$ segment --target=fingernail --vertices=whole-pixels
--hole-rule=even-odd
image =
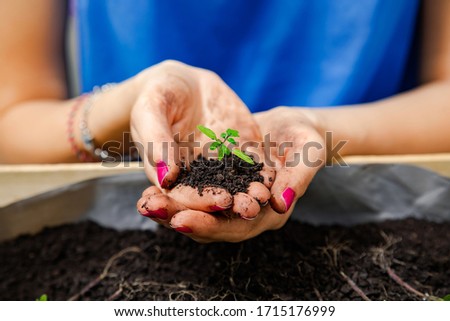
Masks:
[[[286,212],[287,212],[291,206],[295,197],[295,191],[291,188],[289,187],[285,189],[282,194],[282,197],[285,203],[286,207],[285,213]]]
[[[255,220],[257,216],[251,217],[239,216],[243,219],[249,221]]]
[[[161,161],[156,164],[157,170],[157,174],[159,183],[162,188],[163,186],[163,182],[169,171],[169,169],[167,165],[164,161]]]
[[[181,227],[176,227],[175,230],[182,233],[193,233],[192,229],[188,228],[190,227],[183,226],[179,226]]]
[[[223,211],[227,209],[217,205],[212,205],[211,207],[210,205],[210,210],[213,211]]]
[[[166,209],[161,208],[155,211],[149,211],[143,215],[150,218],[166,219],[168,218],[168,214]]]

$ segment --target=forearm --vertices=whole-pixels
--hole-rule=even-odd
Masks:
[[[77,161],[76,157],[72,150],[68,140],[68,124],[70,111],[75,103],[75,99],[69,100],[41,100],[24,101],[14,104],[3,110],[0,116],[0,163],[40,163],[73,162]],[[130,111],[136,96],[133,82],[127,81],[109,91],[97,95],[93,101],[93,105],[88,118],[89,128],[95,139],[96,143],[100,145],[109,140],[122,141],[123,132],[129,130]],[[83,111],[83,106],[80,106],[73,119],[74,123],[73,128],[77,148],[83,149],[79,128],[79,124]]]
[[[4,111],[0,118],[0,160],[1,163],[33,163],[42,162],[46,163],[57,162],[67,162],[76,160],[75,156],[71,151],[67,138],[67,119],[71,103],[70,101],[47,100],[37,100],[35,101],[23,102],[13,106]]]
[[[310,110],[313,114],[321,133],[325,136],[326,131],[333,133],[333,142],[342,141],[348,141],[341,151],[341,155],[394,154],[445,152],[450,151],[450,81],[439,81],[422,86],[410,91],[379,101],[367,104],[337,108],[314,109]]]

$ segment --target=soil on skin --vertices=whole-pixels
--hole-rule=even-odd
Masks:
[[[450,293],[450,243],[448,239],[449,223],[439,224],[409,219],[347,228],[341,227],[315,227],[290,220],[282,230],[268,232],[251,240],[237,244],[213,244],[201,245],[173,231],[161,228],[155,232],[145,231],[129,231],[119,232],[88,222],[48,229],[35,236],[25,236],[0,244],[0,300],[33,300],[43,294],[48,294],[49,300],[66,300],[78,293],[75,299],[86,300],[104,300],[108,299],[127,300],[297,300],[362,300],[361,296],[351,287],[349,280],[355,283],[367,297],[373,300],[422,300],[421,296],[413,293],[398,284],[386,272],[387,267],[416,290],[428,295],[440,297]],[[97,284],[83,293],[82,289],[96,279]],[[104,277],[97,279],[104,272]]]
[[[204,187],[221,187],[229,191],[233,195],[239,192],[246,192],[251,182],[263,182],[263,177],[259,174],[263,167],[263,163],[250,164],[242,160],[234,155],[224,157],[222,161],[215,159],[207,159],[200,156],[195,160],[190,163],[189,170],[183,166],[177,180],[174,185],[180,184],[190,186],[198,189],[201,196]]]

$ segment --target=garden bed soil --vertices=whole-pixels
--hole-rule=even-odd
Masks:
[[[349,228],[341,227],[315,227],[290,220],[281,230],[268,232],[247,242],[232,244],[199,244],[173,231],[161,227],[156,231],[117,231],[101,227],[91,221],[47,229],[34,236],[24,236],[0,244],[0,300],[33,300],[45,292],[50,300],[66,300],[70,298],[80,300],[260,300],[362,300],[365,296],[372,300],[417,300],[430,299],[430,295],[440,297],[450,293],[450,243],[448,239],[450,223],[440,224],[409,219],[376,224],[367,224]]]

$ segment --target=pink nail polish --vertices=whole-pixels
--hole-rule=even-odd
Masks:
[[[143,215],[150,218],[167,219],[168,217],[168,213],[166,209],[162,208],[159,209],[155,211],[149,211]]]
[[[188,228],[190,227],[183,226],[181,226],[174,229],[177,231],[183,233],[191,233],[193,232],[192,229]]]
[[[169,171],[169,169],[167,165],[164,161],[161,161],[156,164],[158,180],[162,188],[164,179],[167,175]]]
[[[210,210],[215,212],[218,211],[223,211],[227,209],[217,205],[212,205],[211,207],[210,205]]]
[[[291,206],[295,197],[295,191],[291,188],[289,187],[285,189],[282,194],[282,197],[285,203],[286,207],[285,213],[286,212],[287,212]]]

